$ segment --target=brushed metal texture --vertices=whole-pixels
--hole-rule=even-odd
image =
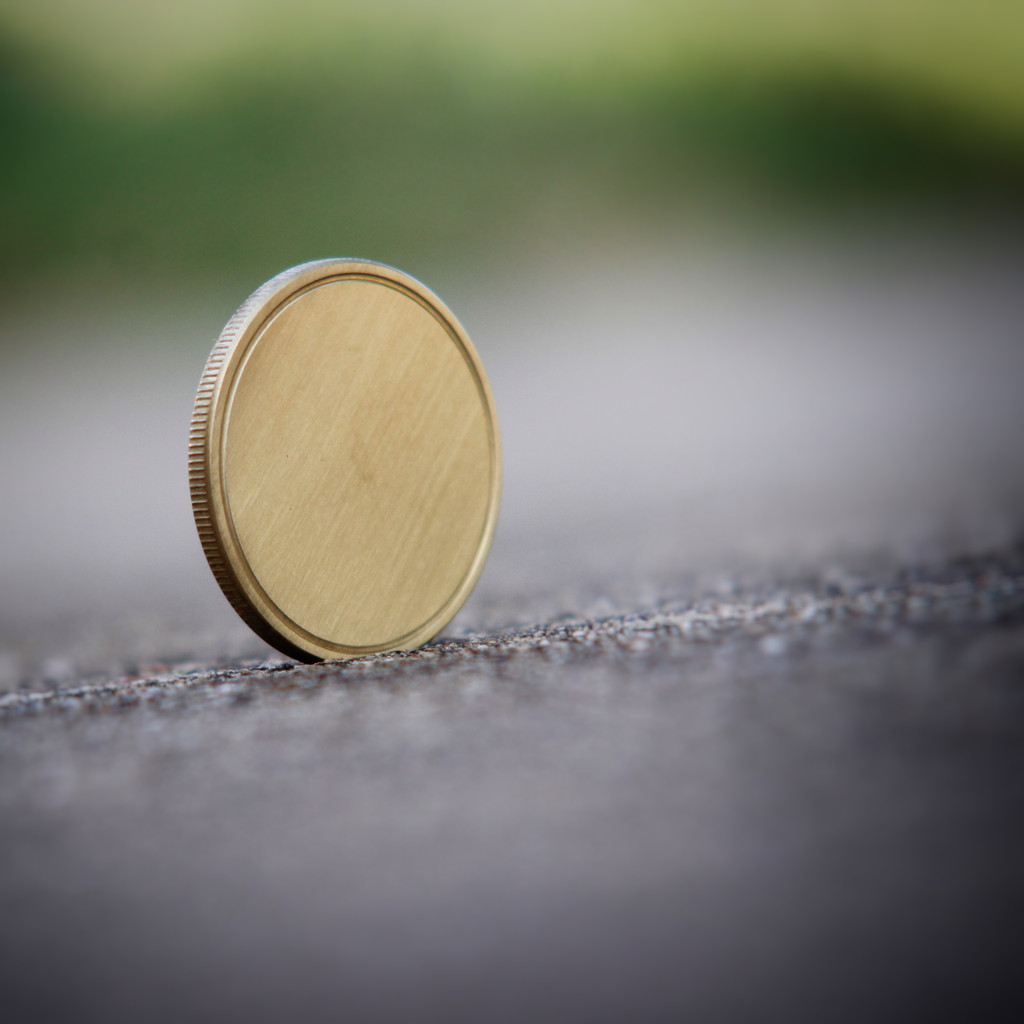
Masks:
[[[197,529],[211,569],[232,606],[261,637],[286,654],[306,661],[420,647],[450,621],[477,581],[495,530],[501,486],[500,440],[493,399],[484,370],[470,340],[451,312],[422,284],[398,270],[362,259],[314,261],[285,271],[258,289],[231,318],[211,352],[197,392],[189,444],[190,487]]]

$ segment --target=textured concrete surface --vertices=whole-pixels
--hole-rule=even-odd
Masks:
[[[492,558],[475,594],[441,641],[419,652],[301,668],[273,654],[238,624],[208,576],[189,523],[181,454],[194,378],[224,310],[25,315],[6,326],[0,429],[5,528],[0,549],[0,959],[5,1020],[796,1020],[1021,1019],[1018,928],[1024,906],[1024,496],[1020,246],[1000,233],[962,230],[842,239],[678,240],[558,263],[507,284],[437,283],[480,347],[497,393],[508,457],[504,516]]]

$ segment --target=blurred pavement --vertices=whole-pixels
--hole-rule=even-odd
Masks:
[[[0,340],[0,776],[0,972],[13,1020],[349,1019],[353,1020],[910,1019],[942,1011],[1012,1019],[1014,933],[1024,905],[1024,617],[1024,400],[1024,244],[1010,231],[974,226],[885,229],[863,223],[842,238],[809,232],[622,239],[617,248],[553,253],[500,275],[430,280],[474,337],[496,393],[507,466],[499,537],[479,586],[440,644],[414,655],[298,669],[266,648],[236,618],[210,578],[190,518],[183,457],[193,390],[210,344],[232,309],[217,298],[186,306],[15,310]]]

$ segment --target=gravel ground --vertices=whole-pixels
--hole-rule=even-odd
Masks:
[[[458,280],[438,289],[468,324],[493,379],[507,450],[506,502],[493,556],[474,596],[439,642],[413,653],[299,667],[269,651],[236,620],[210,579],[189,522],[182,451],[194,379],[226,309],[24,314],[9,320],[0,354],[0,464],[5,527],[0,552],[0,964],[5,1020],[717,1020],[1021,1018],[1018,930],[1024,899],[1024,496],[1020,246],[998,231],[957,230],[814,239],[670,240],[560,261],[501,285]]]

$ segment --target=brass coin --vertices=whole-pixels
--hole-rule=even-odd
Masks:
[[[459,609],[479,576],[494,533],[500,493],[500,444],[493,400],[482,365],[466,333],[445,306],[422,284],[398,270],[370,261],[341,259],[310,262],[283,272],[256,291],[231,318],[212,351],[198,389],[190,436],[189,459],[193,508],[202,546],[218,583],[238,613],[267,643],[302,661],[418,647],[439,632]]]

